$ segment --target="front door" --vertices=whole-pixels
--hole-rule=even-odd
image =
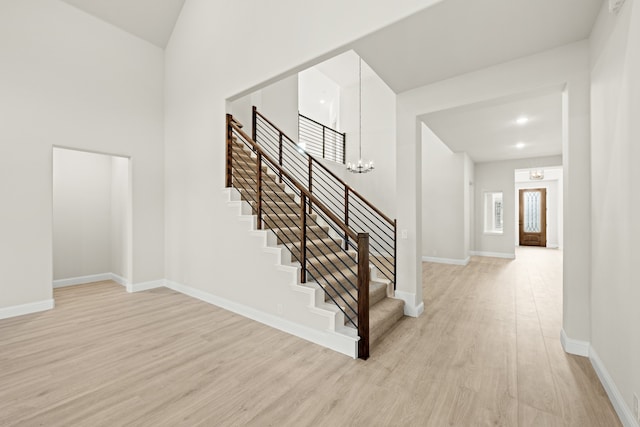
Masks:
[[[543,188],[539,189],[521,189],[519,192],[519,244],[522,246],[539,246],[546,247],[546,189]]]

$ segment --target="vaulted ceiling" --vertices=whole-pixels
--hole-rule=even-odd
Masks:
[[[397,93],[587,38],[604,0],[443,0],[438,3],[356,42],[352,46],[371,68]],[[441,139],[455,151],[467,151],[476,162],[561,153],[561,131],[559,89],[554,93],[523,94],[519,99],[502,100],[433,113],[422,118]],[[161,48],[166,47],[185,0],[61,0],[135,35]],[[528,115],[531,119],[527,126],[512,126],[517,115]],[[514,148],[518,141],[523,148]]]
[[[161,48],[165,48],[170,37],[185,0],[61,0],[96,17],[139,37]]]

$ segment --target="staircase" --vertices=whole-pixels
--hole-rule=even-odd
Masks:
[[[299,267],[299,283],[316,283],[324,292],[324,302],[335,305],[343,315],[340,319],[346,328],[353,328],[359,337],[358,357],[367,359],[370,349],[404,316],[404,301],[393,298],[395,283],[395,220],[392,227],[393,253],[378,239],[383,233],[379,227],[372,233],[362,232],[364,221],[355,214],[350,218],[349,187],[336,177],[330,180],[324,178],[326,186],[321,188],[312,178],[313,168],[311,157],[291,144],[284,146],[288,138],[254,109],[253,137],[248,136],[231,116],[227,115],[227,186],[236,188],[245,202],[249,204],[259,229],[269,230],[274,234],[277,245],[288,250],[292,264]],[[260,123],[271,128],[272,134],[277,134],[277,160],[268,152],[274,150],[267,141],[259,145]],[[327,188],[344,185],[347,190],[340,189],[344,198],[342,206],[329,207],[331,199],[327,202]],[[378,211],[372,211],[367,221],[376,224]],[[348,225],[350,219],[358,225],[358,232]],[[301,157],[307,168],[299,167]],[[365,210],[360,203],[360,213]],[[344,215],[345,222],[338,211]]]

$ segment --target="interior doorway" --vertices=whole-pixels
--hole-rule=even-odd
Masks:
[[[533,189],[519,189],[519,240],[520,246],[537,246],[546,247],[547,243],[547,226],[546,221],[547,217],[546,192],[546,188],[537,188]]]
[[[132,210],[130,161],[129,157],[90,152],[66,148],[53,147],[53,213],[53,288],[110,280],[125,286],[131,281],[132,261]]]

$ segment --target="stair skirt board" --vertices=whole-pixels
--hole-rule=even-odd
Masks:
[[[290,319],[286,319],[275,314],[264,312],[251,307],[211,295],[209,296],[216,300],[213,304],[230,310],[307,340],[355,358],[357,357],[357,332],[354,328],[345,326],[344,314],[333,304],[325,302],[323,289],[317,284],[310,282],[303,284],[298,283],[299,267],[291,264],[290,253],[284,246],[278,245],[275,233],[269,230],[257,230],[257,219],[248,203],[242,200],[239,192],[234,188],[225,188],[222,192],[226,195],[228,207],[238,213],[237,220],[248,224],[247,231],[263,239],[263,251],[276,256],[276,269],[290,273],[291,277],[291,291],[306,294],[309,302],[305,304],[309,316],[318,317],[327,327],[318,329],[302,325]]]
[[[357,350],[359,338],[355,334],[350,336],[344,333],[335,332],[328,329],[324,331],[305,326],[273,314],[269,313],[193,288],[170,281],[166,281],[165,286],[170,289],[200,300],[240,315],[298,337],[353,358],[357,358]]]

